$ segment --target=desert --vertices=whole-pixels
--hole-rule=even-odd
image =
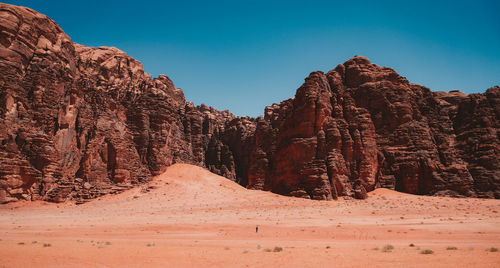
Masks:
[[[246,189],[233,182],[198,167],[186,164],[175,164],[147,185],[80,205],[72,203],[18,202],[0,206],[0,256],[4,267],[309,267],[497,267],[500,262],[499,244],[500,238],[498,209],[498,200],[469,198],[458,198],[410,195],[386,189],[376,189],[364,200],[320,201],[281,196],[267,192]],[[426,250],[431,250],[433,254],[422,254]]]
[[[341,11],[352,3],[289,3],[285,6],[252,0],[252,5],[199,3],[195,9],[181,1],[161,1],[152,8],[146,3],[90,3],[71,9],[71,3],[29,3],[42,11],[12,4],[0,3],[0,268],[23,267],[500,267],[500,93],[496,57],[498,50],[490,48],[499,41],[489,13],[495,3],[479,1],[474,8],[452,7],[468,14],[482,7],[476,20],[454,13],[447,4],[434,23],[454,22],[444,35],[434,26],[421,30],[426,24],[414,9],[366,2]],[[430,46],[405,34],[373,36],[374,21],[396,18],[396,22],[384,21],[396,32],[407,26],[422,34],[434,32],[434,42],[445,38],[446,42]],[[458,26],[468,21],[474,25],[474,33],[464,34],[470,25]],[[432,89],[414,82],[426,81],[437,86]],[[446,39],[454,33],[468,42]],[[332,34],[344,26],[349,28],[343,35]],[[407,43],[406,50],[389,48]],[[360,27],[347,27],[340,18]],[[244,115],[239,108],[253,107]],[[430,7],[424,5],[421,14],[427,14]],[[41,12],[56,16],[61,24]],[[278,103],[261,101],[269,97]],[[162,73],[152,67],[162,65]],[[239,22],[228,24],[227,17]]]

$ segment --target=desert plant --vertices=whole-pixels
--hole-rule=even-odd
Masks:
[[[408,246],[410,247],[414,247],[416,246],[412,243]]]
[[[457,250],[457,247],[453,246],[449,246],[445,249],[450,250]]]
[[[382,252],[391,252],[394,248],[394,246],[393,246],[389,244],[390,245],[385,245],[382,250]]]
[[[490,252],[498,252],[499,251],[498,248],[492,247],[487,250]]]
[[[426,250],[423,250],[419,253],[424,254],[432,254],[435,252],[429,249],[424,249]]]
[[[279,252],[283,251],[283,248],[281,247],[274,247],[273,252]]]

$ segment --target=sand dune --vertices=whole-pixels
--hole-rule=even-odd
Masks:
[[[28,202],[16,203],[0,206],[0,267],[307,267],[500,267],[500,252],[491,252],[491,247],[500,248],[500,204],[499,200],[461,199],[409,195],[385,189],[378,189],[370,193],[367,200],[316,201],[279,196],[268,192],[248,190],[228,180],[198,167],[184,164],[175,164],[149,184],[114,196],[107,196],[83,205]],[[433,254],[421,254],[426,249],[432,250]],[[384,250],[385,245],[392,245],[394,249]],[[254,231],[258,224],[259,232]]]

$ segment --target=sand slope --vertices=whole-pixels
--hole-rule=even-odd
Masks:
[[[332,267],[500,267],[500,252],[486,251],[490,247],[500,248],[500,200],[462,199],[410,195],[382,189],[371,192],[367,200],[316,201],[279,196],[272,193],[245,189],[235,183],[195,166],[177,163],[149,184],[114,196],[107,196],[84,205],[22,202],[0,206],[0,267]],[[395,248],[384,253],[384,245],[391,245]],[[434,254],[420,254],[423,249],[433,250]],[[276,247],[282,248],[282,252],[270,252]],[[446,250],[453,245],[457,250]],[[259,224],[259,233],[254,231]]]

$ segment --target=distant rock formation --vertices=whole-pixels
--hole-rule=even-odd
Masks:
[[[22,200],[44,200],[56,202],[71,200],[82,202],[105,194],[119,192],[148,181],[174,163],[181,162],[199,165],[251,189],[266,190],[281,194],[316,199],[334,199],[339,196],[365,198],[368,192],[379,186],[416,194],[455,195],[500,198],[500,147],[499,143],[500,87],[492,87],[483,94],[466,95],[460,92],[433,92],[422,86],[411,84],[392,69],[371,64],[366,57],[354,57],[328,73],[312,72],[293,98],[267,107],[263,118],[237,117],[227,111],[218,111],[205,105],[197,106],[185,101],[183,93],[164,74],[155,79],[145,73],[141,64],[118,49],[109,47],[92,48],[73,43],[57,24],[47,17],[28,8],[0,3],[0,203]]]
[[[500,87],[489,88],[484,94],[472,94],[468,96],[460,92],[432,92],[426,88],[409,82],[391,69],[371,64],[366,57],[355,57],[325,74],[321,72],[313,72],[298,90],[294,99],[267,108],[265,117],[254,137],[258,140],[270,141],[271,145],[257,143],[251,154],[256,157],[250,163],[263,163],[248,172],[250,188],[271,190],[277,193],[316,199],[330,199],[339,196],[365,197],[366,193],[377,187],[383,187],[414,194],[431,194],[456,195],[500,198],[500,150],[499,139]]]

